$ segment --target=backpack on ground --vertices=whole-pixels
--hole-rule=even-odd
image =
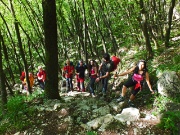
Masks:
[[[116,70],[117,68],[117,66],[121,60],[119,60],[121,59],[116,56],[112,56],[111,59],[111,60],[113,64],[112,63],[113,66],[112,71]]]

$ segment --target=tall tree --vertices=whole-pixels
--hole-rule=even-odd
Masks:
[[[9,0],[9,2],[10,6],[14,21],[15,28],[16,34],[18,40],[18,44],[19,46],[20,52],[24,65],[26,74],[26,78],[28,86],[28,89],[29,93],[32,93],[29,81],[28,70],[27,62],[25,56],[23,49],[22,40],[21,39],[19,27],[17,18],[16,17],[15,11],[13,5],[12,0]]]
[[[146,44],[146,48],[148,55],[147,53],[147,58],[152,58],[153,56],[152,48],[150,42],[150,37],[148,31],[148,25],[146,15],[146,13],[143,0],[140,0],[140,9],[142,10],[140,10],[142,17],[142,28],[143,34],[145,38]]]
[[[6,109],[5,107],[7,102],[7,93],[5,85],[5,78],[3,70],[3,68],[2,64],[3,66],[2,61],[2,51],[1,53],[2,47],[2,43],[3,37],[2,39],[1,30],[0,33],[0,90],[2,97],[1,95],[2,99],[2,109],[4,114]]]
[[[43,6],[43,19],[44,23],[45,41],[45,52],[46,58],[45,56],[46,72],[47,76],[46,80],[45,91],[47,98],[52,99],[60,99],[59,93],[58,90],[58,55],[57,36],[57,31],[56,12],[56,5],[55,0],[43,0],[42,4]]]
[[[173,10],[175,6],[175,0],[171,0],[171,4],[169,9],[168,20],[168,25],[166,29],[165,42],[165,47],[168,47],[169,45],[170,34],[172,21],[173,11]]]

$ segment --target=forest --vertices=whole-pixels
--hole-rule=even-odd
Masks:
[[[5,135],[18,134],[68,135],[80,134],[95,135],[142,134],[162,134],[167,135],[171,134],[176,135],[180,134],[180,31],[180,1],[176,0],[76,0],[0,0],[0,99],[1,97],[0,106],[0,133]],[[108,86],[109,96],[108,100],[101,101],[99,95],[93,99],[89,96],[88,87],[89,78],[87,73],[85,78],[86,94],[81,93],[77,96],[70,96],[64,92],[64,80],[62,70],[68,58],[75,66],[81,59],[88,65],[89,61],[93,59],[100,65],[104,52],[118,57],[122,60],[116,69],[116,73],[121,73],[128,70],[134,63],[141,59],[146,60],[151,84],[155,94],[151,95],[146,83],[144,91],[140,92],[135,100],[136,107],[141,112],[138,120],[129,124],[114,120],[118,114],[123,112],[125,104],[115,103],[114,100],[118,97],[122,87],[127,78],[123,77],[113,78],[114,72],[113,72]],[[28,96],[21,91],[21,82],[20,77],[23,71],[27,74],[31,73],[36,77],[40,65],[46,72],[45,91],[41,90],[36,82],[32,89],[29,76],[25,76],[27,83]],[[153,114],[152,118],[157,117],[155,124],[146,125],[148,129],[138,127],[137,122],[150,115],[144,112]],[[92,125],[96,123],[93,120],[101,117],[108,117],[108,121],[106,126],[93,127]],[[95,114],[93,109],[98,109],[107,105],[109,109],[105,109]],[[55,109],[49,110],[47,108],[53,104]],[[97,86],[96,91],[100,91],[101,86]],[[113,110],[115,106],[122,109]],[[75,77],[73,81],[75,88]],[[46,106],[44,110],[40,109]],[[100,121],[98,125],[103,124]],[[110,119],[108,114],[111,114]],[[91,126],[88,124],[92,122]],[[142,98],[145,97],[146,101]]]

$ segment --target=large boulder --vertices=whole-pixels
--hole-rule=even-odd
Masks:
[[[123,110],[121,114],[117,114],[114,118],[119,121],[122,122],[128,122],[135,121],[139,119],[140,115],[139,109],[130,107],[131,108],[127,108],[123,109]]]
[[[158,93],[159,93],[164,96],[171,97],[175,97],[180,94],[180,80],[177,75],[176,72],[172,71],[167,71],[163,72],[161,76],[160,76],[158,81],[157,83]]]

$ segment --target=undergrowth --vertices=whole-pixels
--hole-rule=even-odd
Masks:
[[[33,118],[35,114],[35,109],[31,106],[29,106],[29,102],[31,101],[39,95],[39,94],[35,92],[31,95],[27,97],[23,95],[15,95],[14,97],[10,97],[8,100],[6,107],[7,109],[5,114],[3,116],[2,113],[1,113],[0,117],[0,134],[1,134],[14,131],[21,131],[27,128],[32,125],[33,121],[29,118]],[[3,111],[1,109],[0,112],[1,112]]]
[[[180,111],[168,111],[164,113],[162,117],[161,122],[158,126],[161,128],[171,130],[174,135],[178,134],[179,126],[178,126],[180,123]]]

